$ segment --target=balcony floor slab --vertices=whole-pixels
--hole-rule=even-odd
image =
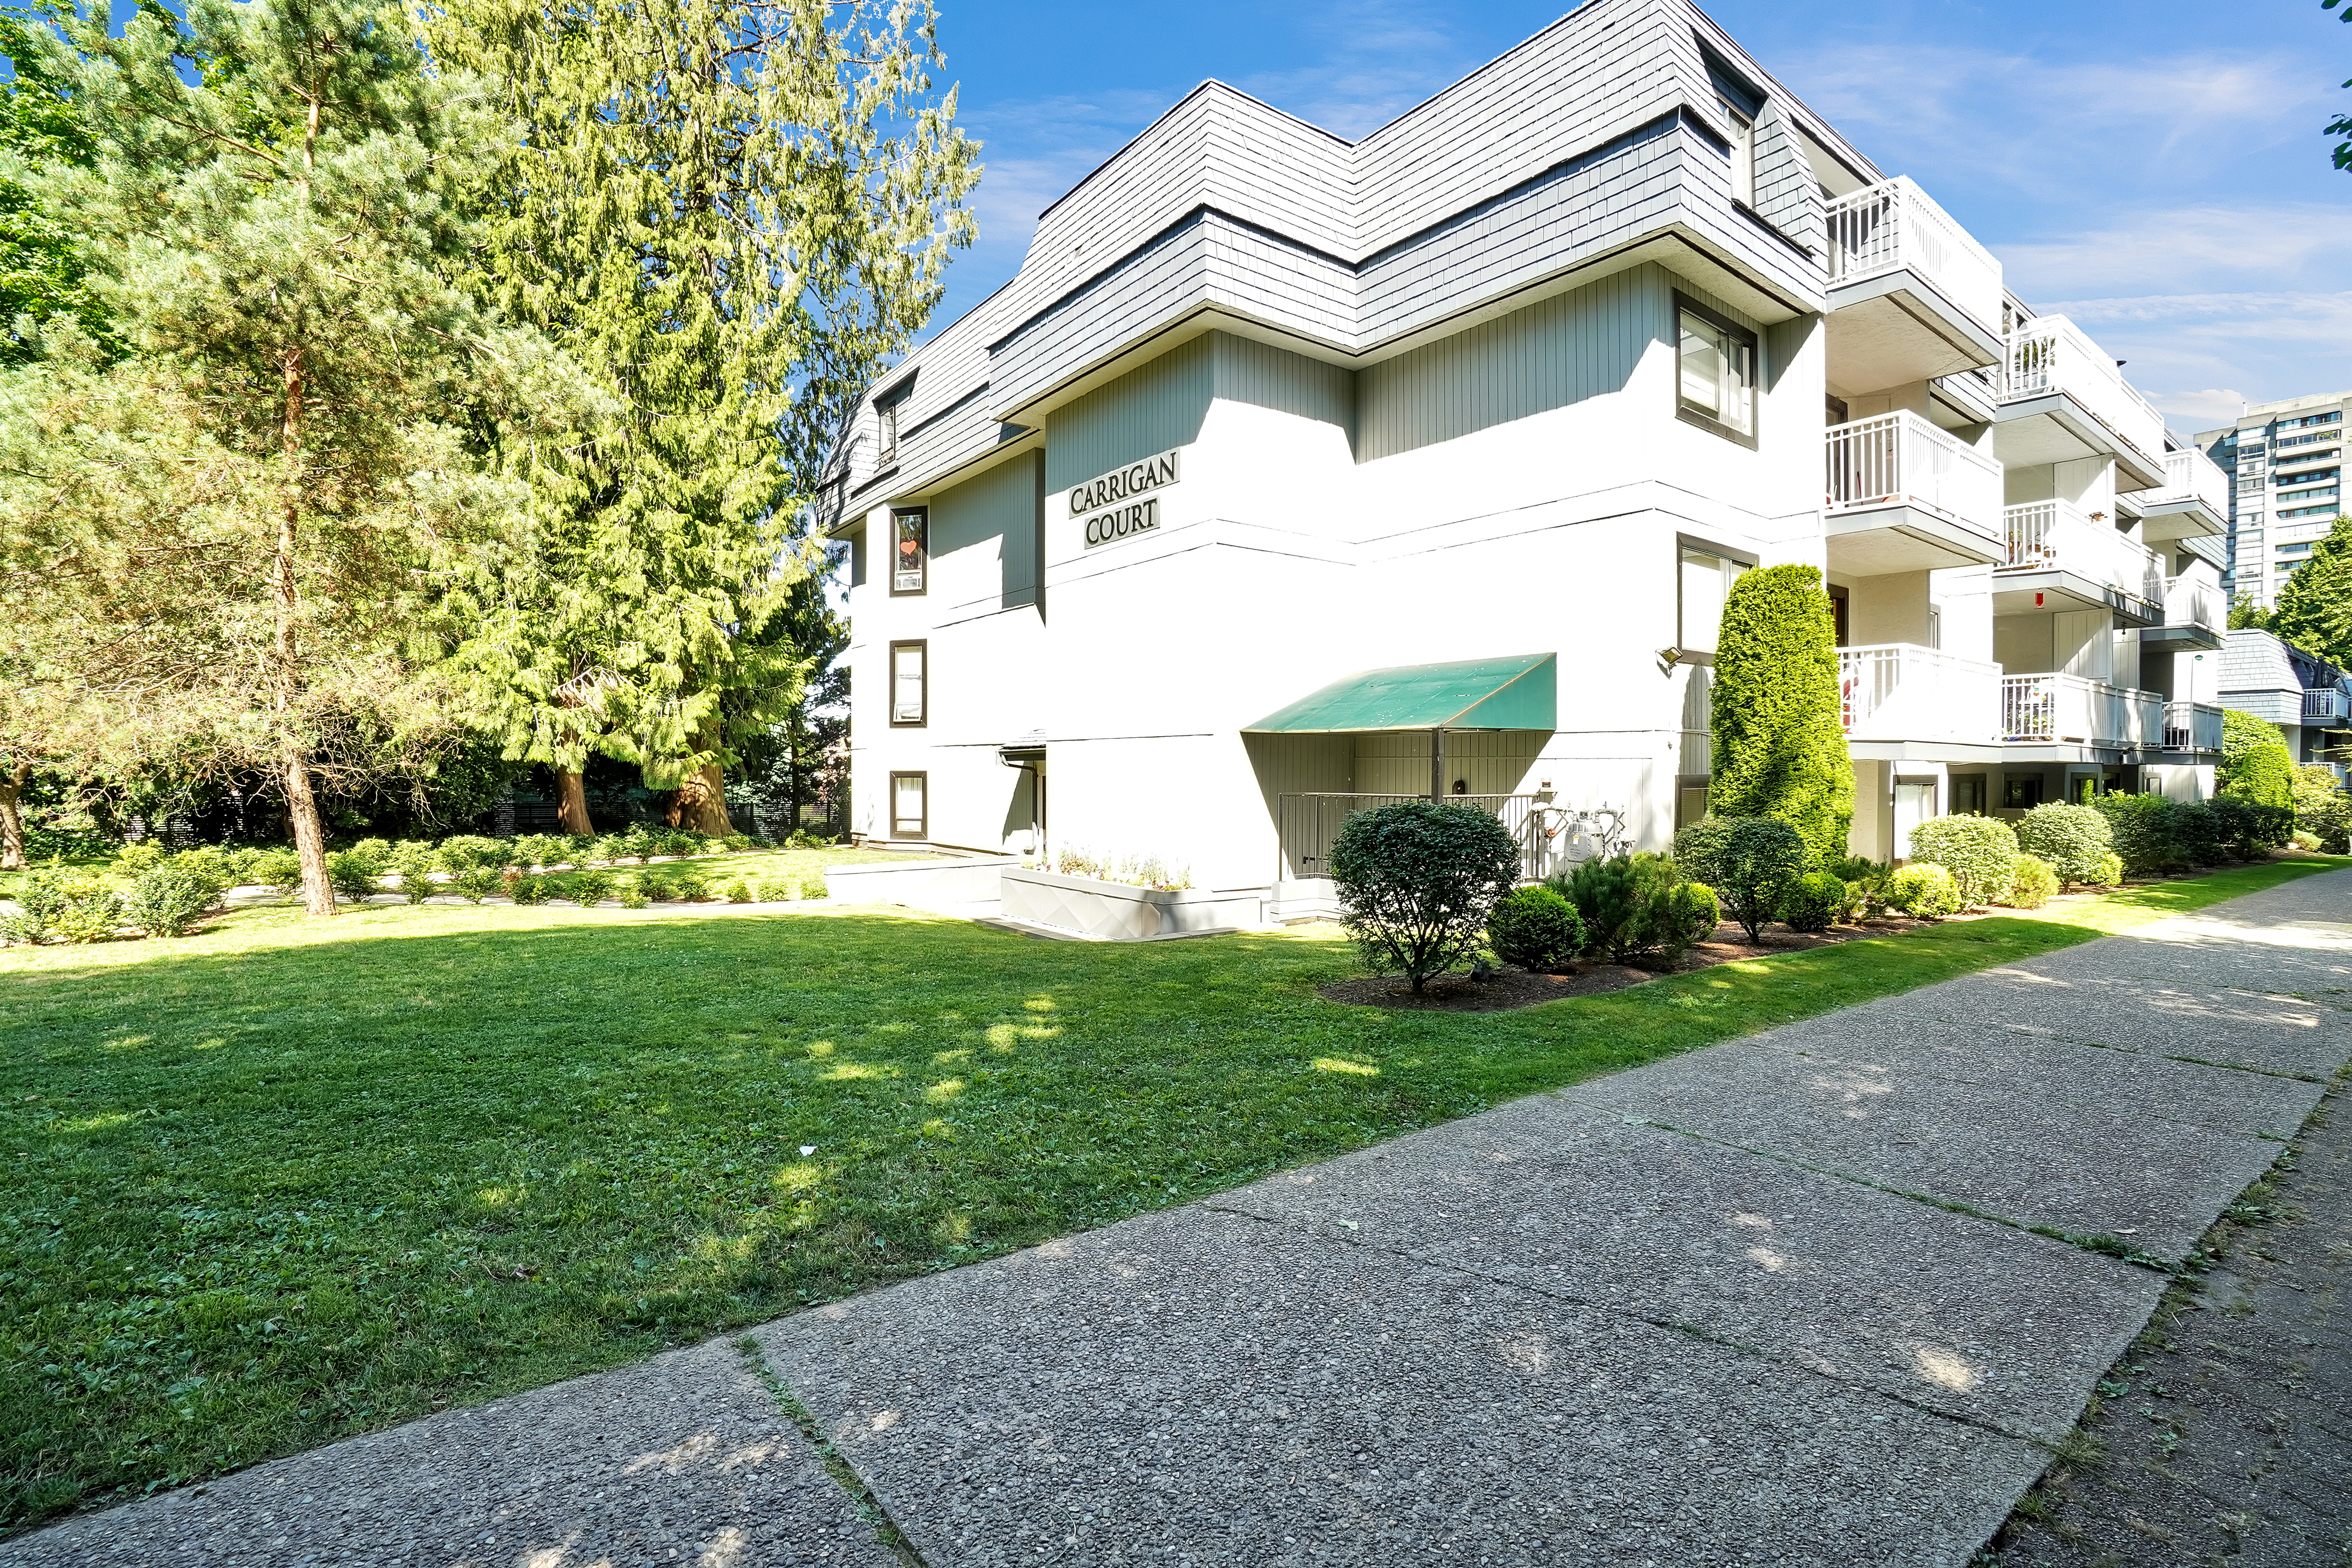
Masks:
[[[1998,563],[2006,558],[2006,543],[1989,524],[1981,527],[1924,504],[1897,500],[1880,505],[1828,512],[1824,518],[1827,562],[1832,573],[1858,576]]]

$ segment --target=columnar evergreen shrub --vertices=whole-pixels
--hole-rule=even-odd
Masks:
[[[2093,806],[2063,803],[2049,803],[2029,809],[2012,828],[2020,850],[2045,861],[2063,884],[2096,884],[2103,862],[2113,852],[2114,834],[2107,816]]]
[[[1567,968],[1584,945],[1584,925],[1576,907],[1550,887],[1539,886],[1515,889],[1497,901],[1486,925],[1489,944],[1499,963],[1539,973],[1558,973]]]
[[[1958,912],[1963,906],[1960,889],[1949,871],[1939,863],[1916,862],[1895,869],[1889,876],[1885,895],[1888,908],[1922,919],[1939,919]]]
[[[1475,955],[1483,949],[1488,916],[1517,879],[1519,861],[1517,843],[1499,819],[1475,807],[1416,801],[1392,804],[1349,816],[1337,834],[1328,865],[1346,928],[1369,966],[1377,972],[1403,973],[1419,992],[1430,977]]]
[[[1814,567],[1790,564],[1747,572],[1727,594],[1717,640],[1711,702],[1714,767],[1709,796],[1710,813],[1728,817],[1770,816],[1795,828],[1815,865],[1843,855],[1853,810],[1853,777],[1841,717],[1841,691],[1832,605]]]
[[[2254,804],[2290,807],[2294,805],[2294,764],[2280,728],[2258,717],[2232,709],[2223,709],[2222,752],[2216,774],[2217,795],[2245,800]]]
[[[1800,878],[1791,885],[1780,906],[1780,920],[1795,931],[1811,933],[1824,932],[1840,918],[1847,904],[1848,891],[1844,881],[1829,872],[1815,871]]]
[[[1690,865],[1691,875],[1708,885],[1733,919],[1738,921],[1751,942],[1760,940],[1761,926],[1775,918],[1790,886],[1804,874],[1810,856],[1805,842],[1793,827],[1773,816],[1734,818],[1719,836],[1710,833],[1693,834],[1693,842],[1707,869]]]
[[[2019,909],[2040,909],[2059,890],[2060,883],[2054,868],[2047,862],[2032,854],[2021,854],[2015,861],[2011,891],[2004,901]]]
[[[2002,819],[1979,816],[1949,816],[1920,823],[1911,833],[1912,859],[1940,865],[1949,870],[1966,905],[1989,905],[2005,899],[2012,887],[2019,846],[2015,832]]]

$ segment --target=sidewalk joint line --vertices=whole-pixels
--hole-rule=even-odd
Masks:
[[[774,1371],[754,1336],[747,1333],[737,1337],[736,1346],[750,1370],[758,1377],[779,1406],[817,1454],[828,1477],[845,1493],[877,1543],[896,1557],[904,1568],[928,1568],[927,1563],[863,1479],[826,1436],[815,1417]]]

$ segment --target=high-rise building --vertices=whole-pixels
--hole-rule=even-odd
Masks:
[[[2339,476],[2346,423],[2352,415],[2352,391],[2249,405],[2233,426],[2200,434],[2195,441],[2231,479],[2231,528],[2224,586],[2232,597],[2273,607],[2285,583],[2345,510]]]

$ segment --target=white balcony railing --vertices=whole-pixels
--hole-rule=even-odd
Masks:
[[[2347,702],[2347,694],[2338,687],[2305,689],[2303,695],[2303,718],[2305,721],[2345,720],[2352,704]]]
[[[1908,268],[1990,330],[1998,332],[2003,282],[2000,262],[1907,177],[1897,177],[1832,200],[1826,207],[1830,279],[1832,285],[1855,282],[1898,269]]]
[[[2060,673],[2005,676],[2001,684],[2002,736],[2011,743],[2046,744],[2064,743],[2150,747],[2162,743],[2165,701],[2161,695]]]
[[[1906,741],[1990,744],[1998,743],[2002,672],[1999,665],[1964,658],[1916,645],[1892,644],[1839,648],[1843,724],[1850,739],[1864,741]]]
[[[2219,707],[2182,700],[2165,702],[2163,711],[2163,749],[2175,752],[2189,751],[2217,752],[2221,750],[2223,726],[2222,711]]]
[[[2217,518],[2227,519],[2229,512],[2229,477],[2199,448],[2164,453],[2165,484],[2155,491],[2141,492],[2138,499],[2147,506],[2179,500],[2201,500]]]
[[[1827,507],[1831,514],[1895,504],[1920,506],[1965,523],[1990,538],[1999,536],[2001,517],[2002,469],[1997,462],[1913,412],[1902,410],[1830,427],[1826,434]]]
[[[2218,571],[2207,562],[2198,561],[2167,583],[2162,599],[2165,608],[2165,625],[2177,626],[2190,626],[2219,633],[2226,628],[2227,601],[2221,590]]]
[[[2095,521],[2068,501],[2051,500],[2008,507],[2005,511],[2006,569],[2062,570],[2158,605],[2165,602],[2167,584],[2161,562],[2154,552],[2102,521]]]
[[[2000,396],[2005,404],[2062,392],[2066,394],[2150,463],[2158,462],[2163,447],[2163,419],[2147,400],[2124,380],[2113,358],[2064,316],[2046,316],[2027,321],[2010,332]]]

